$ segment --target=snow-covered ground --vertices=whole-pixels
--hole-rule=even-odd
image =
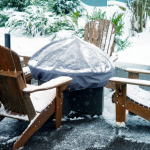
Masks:
[[[144,32],[136,34],[135,35],[134,37],[130,37],[129,39],[131,42],[131,47],[126,48],[124,51],[121,51],[117,52],[119,57],[117,61],[119,62],[123,62],[148,65],[150,64],[150,58],[149,60],[150,52],[150,21],[149,19],[147,25],[145,30],[144,28]],[[44,36],[36,35],[35,37],[24,35],[19,31],[11,33],[11,49],[17,52],[18,54],[23,55],[31,56],[38,50],[50,42],[50,37],[48,36]],[[115,104],[113,104],[111,99],[113,92],[111,89],[106,89],[105,87],[104,96],[104,107],[103,118],[109,123],[113,126],[115,125]],[[149,122],[143,119],[138,116],[130,116],[129,118],[127,114],[127,118],[126,120],[127,124],[129,124],[133,126],[139,125],[146,126],[150,126]],[[125,38],[129,35],[131,35],[130,30],[131,27],[130,22],[131,12],[127,9],[126,14],[124,18],[125,22],[125,26],[123,38]],[[119,7],[115,6],[110,6],[112,7],[101,7],[102,12],[105,10],[108,18],[116,11],[120,13],[124,12]],[[0,45],[4,45],[4,33],[8,33],[8,29],[2,28],[0,28]],[[93,11],[94,7],[92,7],[84,5],[88,11],[90,15]],[[83,26],[86,24],[85,23],[82,18],[79,18],[79,25]],[[68,31],[62,31],[59,36],[67,34],[69,35]],[[140,138],[139,140],[144,140],[142,141],[149,142],[150,140],[148,135],[146,139],[142,139]],[[138,141],[138,136],[134,138]]]

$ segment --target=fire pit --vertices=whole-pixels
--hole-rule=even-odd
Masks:
[[[39,80],[39,85],[52,79],[61,76],[69,76],[73,78],[73,81],[68,85],[68,90],[64,92],[64,102],[63,111],[66,116],[70,110],[79,111],[85,113],[102,114],[103,102],[103,87],[109,82],[109,78],[115,75],[115,69],[112,63],[107,55],[97,47],[94,45],[86,42],[80,39],[75,37],[71,37],[53,42],[50,43],[35,53],[30,60],[28,65],[29,65],[32,74],[35,79]],[[67,107],[69,107],[68,109],[67,111]]]

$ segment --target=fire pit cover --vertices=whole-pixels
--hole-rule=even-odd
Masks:
[[[109,82],[109,78],[113,77],[115,74],[115,68],[109,58],[104,52],[94,45],[84,41],[76,37],[71,37],[69,38],[63,39],[56,41],[50,43],[35,53],[30,60],[28,64],[30,68],[32,74],[35,79],[40,80],[45,82],[57,77],[62,76],[69,76],[73,78],[73,81],[69,84],[69,88],[74,89],[91,88],[95,88],[104,86]]]

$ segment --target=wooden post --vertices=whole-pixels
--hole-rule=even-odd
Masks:
[[[56,117],[55,127],[56,129],[60,127],[61,125],[62,111],[63,96],[62,98],[61,93],[60,87],[57,87],[56,90],[56,106],[55,110],[56,108],[55,113],[55,119]]]
[[[121,85],[123,84],[116,84],[116,92],[115,96],[116,102],[116,122],[125,122],[126,108],[126,84]]]
[[[128,77],[128,78],[133,79],[139,79],[139,73],[135,73],[129,72]]]

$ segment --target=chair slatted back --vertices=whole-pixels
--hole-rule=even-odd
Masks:
[[[22,89],[26,87],[26,83],[22,69],[20,59],[18,55],[18,54],[13,51],[8,49],[8,48],[1,46],[0,47],[0,67],[1,71],[0,78],[0,100],[4,106],[5,109],[13,112],[23,114],[27,114],[27,110],[24,101]],[[14,71],[14,73],[18,71],[22,71],[18,78],[10,77],[12,76],[3,75],[3,72],[5,72],[5,74],[12,72],[10,71]],[[17,81],[19,80],[20,82]],[[21,82],[21,86],[20,84]]]
[[[117,30],[115,25],[111,22],[108,20],[102,19],[98,19],[96,20],[88,22],[85,26],[84,39],[84,40],[91,43],[95,45],[105,52],[105,53],[109,55],[107,56],[112,56],[112,54],[114,50],[114,43],[116,31]]]

